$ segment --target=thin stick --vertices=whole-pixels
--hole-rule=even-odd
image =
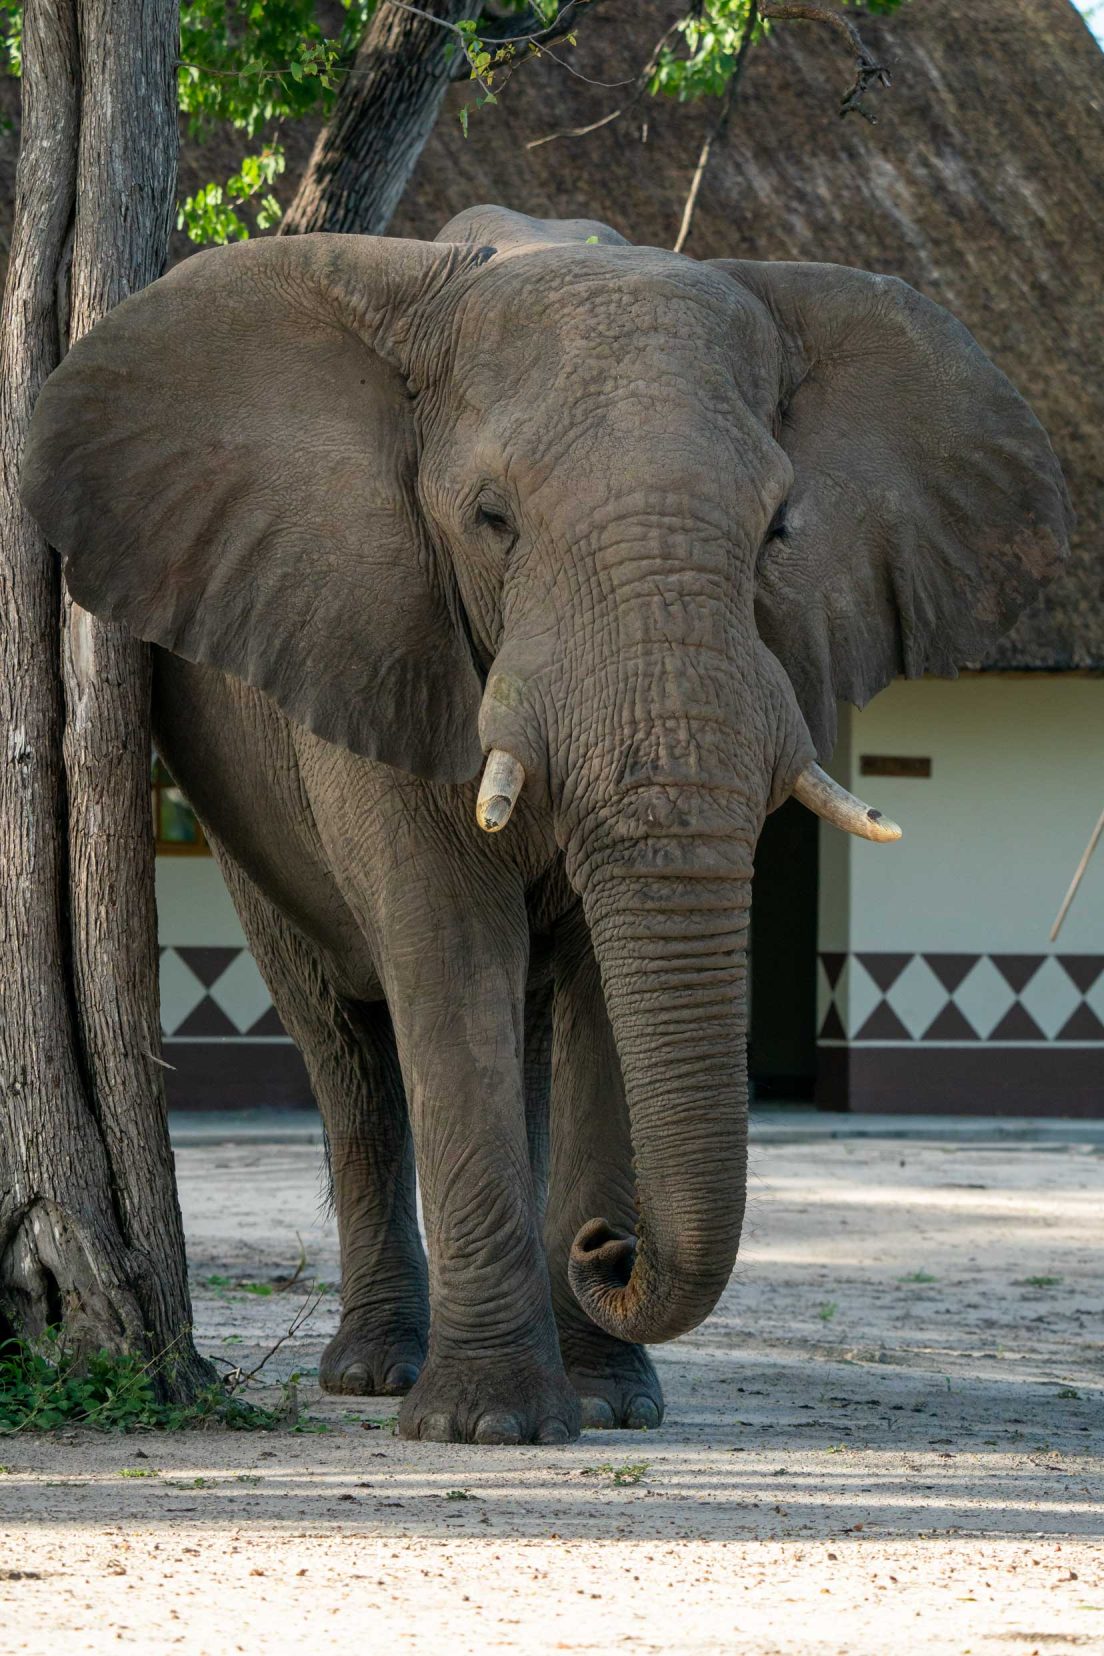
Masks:
[[[317,1309],[325,1295],[326,1289],[324,1285],[311,1288],[303,1304],[296,1312],[284,1334],[279,1337],[255,1366],[250,1371],[244,1371],[238,1366],[223,1376],[223,1381],[231,1395],[258,1375],[284,1343],[293,1338],[301,1326]]]
[[[609,124],[635,108],[644,97],[649,80],[659,62],[662,51],[667,42],[678,30],[677,19],[657,41],[648,60],[635,78],[635,89],[631,97],[621,106],[592,123],[574,128],[555,131],[528,143],[526,149],[534,149],[544,144],[561,139],[582,137]]]
[[[1086,870],[1093,853],[1104,831],[1104,810],[1102,810],[1090,837],[1071,882],[1050,933],[1050,941],[1055,941]]]
[[[705,137],[687,196],[677,237],[672,249],[677,253],[681,252],[689,234],[698,195],[714,143],[722,138],[728,126],[747,55],[759,16],[758,0],[751,0],[742,36],[720,115]]]
[[[526,149],[531,150],[553,141],[570,137],[582,137],[603,127],[620,117],[622,109],[618,108],[597,120],[587,125],[547,134],[542,137],[527,142]]]

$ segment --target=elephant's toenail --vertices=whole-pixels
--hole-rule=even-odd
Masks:
[[[419,1370],[413,1363],[397,1363],[388,1370],[384,1379],[384,1394],[404,1394],[410,1390],[418,1378]]]
[[[637,1396],[631,1400],[625,1411],[625,1423],[628,1428],[654,1430],[661,1424],[660,1412],[653,1400],[645,1396]]]
[[[564,1444],[571,1440],[571,1434],[564,1422],[554,1419],[548,1419],[542,1423],[537,1436],[537,1441],[542,1444],[552,1445]]]
[[[367,1364],[355,1362],[348,1365],[340,1372],[340,1383],[342,1391],[350,1395],[372,1395],[372,1386]]]
[[[482,1416],[475,1427],[474,1442],[482,1444],[514,1445],[520,1443],[522,1436],[518,1420],[510,1414],[493,1412]]]
[[[423,1417],[419,1430],[419,1436],[422,1440],[437,1442],[456,1442],[457,1434],[450,1415],[443,1413],[434,1413]]]
[[[584,1429],[610,1429],[617,1425],[613,1409],[607,1401],[599,1397],[582,1397],[581,1402],[581,1422]]]

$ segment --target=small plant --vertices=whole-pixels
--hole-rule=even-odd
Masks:
[[[247,1293],[260,1297],[269,1297],[277,1291],[272,1284],[233,1278],[222,1274],[214,1273],[200,1280],[200,1286],[210,1289],[220,1294],[235,1291]]]
[[[445,1491],[445,1498],[450,1501],[469,1501],[478,1498],[468,1489],[457,1488]]]
[[[219,1427],[240,1430],[272,1430],[291,1423],[273,1411],[251,1405],[216,1381],[188,1404],[163,1403],[159,1398],[155,1376],[172,1358],[168,1351],[145,1363],[133,1355],[118,1355],[105,1350],[79,1356],[67,1348],[55,1330],[35,1341],[15,1337],[0,1344],[0,1437],[27,1432],[47,1432],[63,1427],[82,1426],[106,1431],[173,1430]]]
[[[1046,1289],[1060,1285],[1064,1279],[1059,1275],[1033,1275],[1020,1279],[1014,1279],[1013,1286],[1026,1287],[1037,1289]]]
[[[644,1480],[650,1466],[649,1462],[626,1462],[617,1467],[611,1463],[604,1463],[591,1467],[582,1468],[582,1475],[600,1475],[609,1477],[615,1485],[620,1486],[640,1484]]]
[[[820,1319],[826,1323],[834,1319],[838,1310],[838,1303],[833,1301],[826,1301],[819,1306],[817,1314]]]
[[[1059,1389],[1056,1394],[1057,1399],[1070,1400],[1076,1400],[1080,1399],[1080,1392],[1075,1388],[1071,1386],[1066,1386]]]
[[[145,1479],[156,1478],[160,1476],[160,1469],[152,1467],[148,1468],[138,1467],[125,1467],[120,1469],[118,1475],[125,1479]]]
[[[921,1269],[896,1279],[898,1283],[904,1285],[925,1285],[937,1282],[939,1278],[923,1269]]]

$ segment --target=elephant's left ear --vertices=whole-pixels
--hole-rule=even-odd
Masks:
[[[835,742],[837,700],[862,706],[896,675],[949,674],[983,654],[1062,565],[1073,520],[1060,469],[1043,428],[1011,384],[952,315],[897,279],[831,265],[710,261],[761,301],[773,317],[784,347],[777,436],[793,464],[793,488],[762,556],[755,610],[761,635],[789,672],[820,756],[827,757]]]

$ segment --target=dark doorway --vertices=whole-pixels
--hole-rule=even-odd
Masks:
[[[767,818],[756,853],[751,925],[751,997],[749,1063],[754,1097],[761,1100],[809,1102],[813,1097],[816,1074],[816,968],[819,823],[815,815],[791,799]]]

